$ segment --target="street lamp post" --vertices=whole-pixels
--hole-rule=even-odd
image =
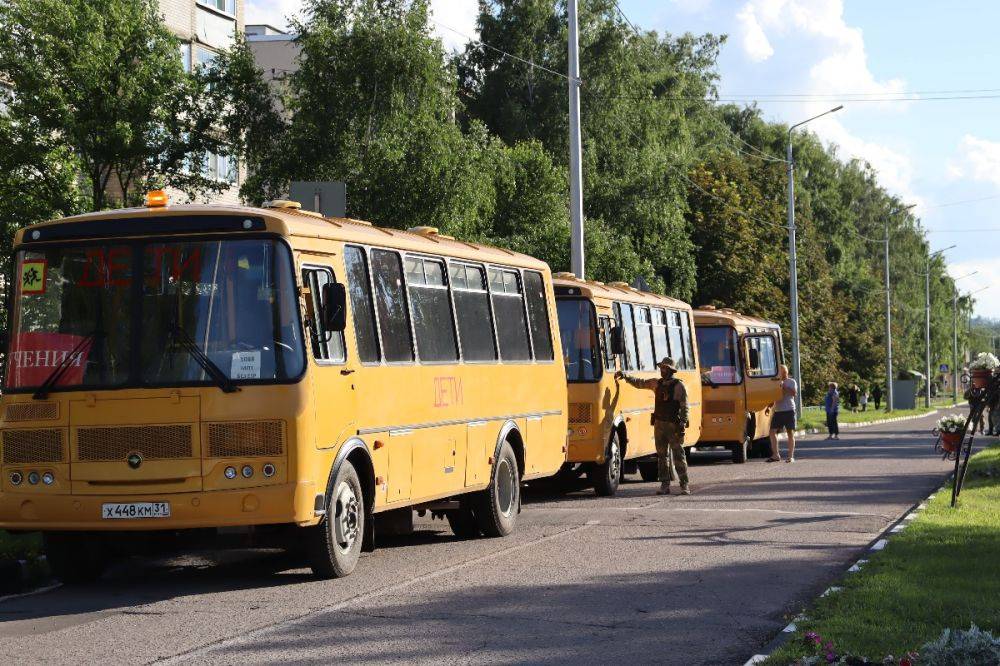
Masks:
[[[946,251],[955,248],[957,245],[953,245],[928,255],[926,264],[925,281],[925,367],[926,375],[925,406],[929,409],[931,398],[931,317],[930,294],[930,266],[933,258],[940,255]]]
[[[794,212],[794,167],[792,141],[792,133],[798,127],[831,113],[841,110],[844,105],[839,105],[834,108],[791,126],[788,130],[787,154],[788,202],[789,262],[790,264],[790,311],[792,330],[792,344],[793,364],[792,373],[798,384],[798,389],[795,400],[797,414],[801,417],[802,407],[803,379],[801,373],[797,275],[796,231]]]
[[[953,402],[957,404],[958,390],[958,317],[957,311],[958,295],[957,281],[970,277],[978,273],[978,271],[974,271],[954,279],[953,284],[953,364],[952,368],[953,390]]]
[[[886,392],[887,402],[887,412],[892,412],[894,407],[893,368],[891,326],[891,298],[890,275],[890,247],[889,218],[893,215],[913,208],[916,203],[893,210],[885,219],[884,252],[884,283],[886,302],[885,332],[886,348],[886,374],[887,388]]]
[[[570,150],[570,208],[571,230],[571,269],[578,278],[584,279],[585,273],[582,162],[582,146],[580,122],[580,87],[579,40],[577,0],[569,0],[567,5],[569,30],[568,49],[568,75]]]

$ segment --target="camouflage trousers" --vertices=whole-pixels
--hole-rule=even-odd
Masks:
[[[688,485],[688,467],[683,445],[682,431],[678,424],[668,421],[656,420],[654,424],[654,433],[658,462],[658,473],[660,482],[666,484],[678,478],[682,487]]]

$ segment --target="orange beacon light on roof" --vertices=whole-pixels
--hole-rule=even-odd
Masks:
[[[168,194],[163,190],[154,190],[147,193],[146,198],[146,206],[150,208],[163,207],[167,206],[168,202]]]

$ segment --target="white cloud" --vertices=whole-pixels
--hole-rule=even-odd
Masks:
[[[950,264],[947,271],[954,277],[959,277],[977,271],[977,273],[965,279],[960,280],[957,284],[960,294],[967,294],[991,285],[992,287],[972,296],[976,302],[974,310],[977,315],[1000,319],[1000,287],[1000,263],[993,259],[987,258],[980,260],[971,260]]]
[[[764,61],[772,56],[774,51],[755,14],[753,3],[748,3],[736,16],[740,29],[742,46],[747,56],[754,62]]]
[[[461,50],[468,40],[464,35],[476,37],[476,20],[478,16],[478,5],[476,0],[431,0],[431,27],[434,34],[440,38],[447,49]],[[304,4],[302,0],[246,0],[246,22],[251,24],[258,23],[266,23],[282,29],[288,29],[288,16],[300,16]]]
[[[946,167],[949,175],[954,179],[966,179],[1000,186],[1000,143],[979,138],[967,133],[962,139],[959,145],[956,157],[949,161]]]

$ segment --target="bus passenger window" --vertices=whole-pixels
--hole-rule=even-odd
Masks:
[[[633,317],[633,309],[630,304],[622,303],[618,305],[620,313],[620,319],[621,324],[625,349],[625,370],[638,370]]]
[[[364,363],[378,363],[380,359],[378,338],[376,332],[374,312],[367,262],[363,248],[347,246],[344,251],[347,279],[358,351],[359,360]]]
[[[458,361],[458,352],[448,288],[445,282],[443,261],[409,256],[406,260],[407,287],[413,310],[413,321],[418,353],[421,361]]]
[[[599,320],[600,324],[602,342],[604,357],[604,365],[605,369],[614,372],[616,368],[615,365],[615,357],[612,353],[611,332],[614,323],[608,316],[601,316]]]
[[[650,371],[654,370],[656,364],[653,356],[653,344],[649,308],[643,307],[638,307],[635,311],[639,369],[645,371]]]
[[[540,273],[532,271],[524,271],[523,276],[525,287],[525,296],[528,308],[530,327],[534,351],[535,360],[553,360],[553,351],[548,310],[543,279]]]
[[[497,355],[488,295],[485,280],[485,273],[482,267],[464,264],[454,263],[450,265],[450,279],[458,324],[463,359],[467,361],[496,361]]]
[[[517,272],[512,270],[503,270],[496,268],[490,268],[489,273],[493,307],[495,315],[501,358],[505,361],[522,361],[531,359],[525,310]]]
[[[681,313],[673,310],[667,310],[668,332],[671,351],[671,356],[679,368],[686,368],[683,339],[681,324]]]
[[[681,323],[682,335],[684,347],[684,366],[678,366],[691,370],[696,368],[692,339],[691,328],[688,311],[678,313]]]
[[[372,250],[371,257],[375,287],[375,297],[384,356],[387,362],[411,362],[415,359],[410,334],[409,315],[405,293],[403,287],[403,271],[399,255],[395,252],[383,250]]]
[[[324,326],[321,314],[321,302],[323,285],[334,282],[332,271],[328,268],[306,267],[302,272],[304,285],[308,288],[310,293],[307,299],[308,323],[312,349],[314,358],[319,361],[343,362],[345,358],[343,332],[327,331]]]
[[[672,357],[667,340],[667,328],[665,311],[661,309],[652,309],[652,331],[654,346],[654,358],[658,361],[666,357]]]

